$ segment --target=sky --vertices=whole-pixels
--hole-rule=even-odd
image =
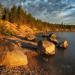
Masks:
[[[0,4],[1,3],[6,6],[10,7],[14,4],[18,6],[18,5],[22,5],[25,10],[30,13],[36,18],[41,19],[43,21],[45,21],[51,23],[62,23],[63,22],[65,24],[74,24],[75,26],[75,0],[0,0]]]

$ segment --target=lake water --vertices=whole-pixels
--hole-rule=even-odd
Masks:
[[[75,75],[75,32],[57,32],[54,34],[56,34],[59,41],[66,40],[64,39],[68,40],[69,45],[67,49],[66,50],[62,50],[58,48],[56,48],[56,52],[55,56],[49,58],[48,61],[48,65],[47,65],[50,69],[49,70],[50,72],[51,70],[50,75]]]
[[[58,48],[57,51],[58,49],[57,54],[59,57],[58,52],[60,55],[61,56],[62,56],[61,60],[63,57],[63,61],[67,61],[65,62],[69,63],[67,62],[71,63],[75,63],[75,32],[60,32],[62,33],[59,32],[57,33],[55,34],[57,34],[57,38],[60,40],[66,40],[64,39],[68,40],[69,45],[67,49],[63,51],[60,51]],[[59,53],[59,52],[60,52],[61,53]]]

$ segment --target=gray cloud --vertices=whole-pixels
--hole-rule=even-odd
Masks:
[[[33,13],[32,14],[32,15],[40,19],[48,22],[52,22],[61,23],[63,21],[66,23],[70,23],[75,24],[74,20],[75,20],[74,16],[75,18],[75,13],[74,15],[75,11],[75,0],[0,0],[0,3],[4,4],[6,6],[12,6],[13,4],[20,5],[20,3],[23,7],[23,8],[27,10],[27,12]]]

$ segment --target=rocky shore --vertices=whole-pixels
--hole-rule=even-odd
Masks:
[[[0,53],[1,51],[0,55],[1,56],[0,59],[0,75],[67,75],[65,74],[71,75],[69,74],[74,73],[74,68],[72,67],[75,67],[69,64],[65,65],[66,64],[55,64],[56,60],[55,62],[54,58],[56,54],[56,47],[58,47],[63,48],[64,51],[65,47],[64,49],[65,41],[60,43],[59,42],[57,39],[56,35],[54,34],[49,35],[51,36],[45,35],[44,34],[44,38],[42,35],[41,39],[42,38],[45,40],[41,40],[39,35],[37,40],[36,34],[35,37],[29,37],[15,36],[8,37],[4,36],[0,38]],[[63,47],[62,46],[60,47],[61,44],[63,44]],[[4,53],[5,51],[5,54],[1,54],[2,53]],[[3,57],[2,59],[1,61],[1,57]],[[66,49],[68,46],[67,44]],[[4,61],[4,63],[1,62]],[[57,41],[54,40],[56,39]]]

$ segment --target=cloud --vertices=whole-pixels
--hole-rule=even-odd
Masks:
[[[23,7],[24,8],[25,8],[27,12],[29,12],[34,16],[42,20],[49,22],[54,22],[58,23],[62,22],[62,20],[66,23],[70,23],[71,22],[72,24],[72,21],[74,25],[75,23],[73,20],[75,20],[74,16],[75,18],[75,13],[74,15],[75,11],[75,0],[0,0],[0,2],[4,4],[6,6],[12,6],[14,4],[18,5],[17,6],[21,4]]]

